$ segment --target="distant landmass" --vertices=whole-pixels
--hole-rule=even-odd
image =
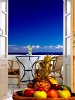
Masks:
[[[48,55],[46,54],[53,55],[63,55],[63,52],[35,52],[31,54],[34,55]],[[29,53],[19,53],[13,52],[15,53],[9,52],[8,55],[25,55]]]

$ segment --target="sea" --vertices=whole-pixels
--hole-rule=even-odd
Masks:
[[[32,55],[63,55],[63,52],[33,52]],[[17,52],[19,53],[15,52],[11,53],[13,52],[9,52],[8,55],[26,55],[28,53]]]

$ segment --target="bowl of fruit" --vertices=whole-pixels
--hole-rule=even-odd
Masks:
[[[56,80],[52,78],[52,82],[54,80],[53,84],[51,84],[51,87],[47,90],[45,91],[44,87],[42,86],[44,85],[40,85],[43,83],[39,83],[39,85],[37,89],[31,87],[32,83],[28,83],[27,85],[28,86],[23,89],[24,90],[14,92],[12,96],[13,100],[75,100],[75,93],[72,93],[71,89],[69,89],[71,88],[65,85],[62,85],[55,83]],[[35,85],[34,82],[33,84]]]
[[[62,84],[61,85],[57,82],[56,78],[55,80],[52,76],[48,76],[50,75],[51,68],[51,64],[52,56],[46,55],[48,56],[45,56],[43,60],[37,61],[38,65],[39,65],[38,68],[38,72],[33,79],[32,82],[27,84],[27,85],[23,90],[14,92],[12,96],[12,99],[15,100],[75,100],[75,93],[72,93],[71,89],[69,89],[71,88],[67,86]]]

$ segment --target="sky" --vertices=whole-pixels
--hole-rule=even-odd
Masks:
[[[33,49],[33,52],[59,52],[63,51],[63,0],[9,0],[8,9],[8,41],[9,49],[8,47],[9,52],[27,52],[28,48],[28,45],[31,45]]]

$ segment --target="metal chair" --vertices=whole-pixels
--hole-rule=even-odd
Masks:
[[[14,60],[8,60],[8,78],[18,78],[18,86],[20,89],[20,63],[18,61]],[[15,69],[14,65],[15,63],[16,67]]]

